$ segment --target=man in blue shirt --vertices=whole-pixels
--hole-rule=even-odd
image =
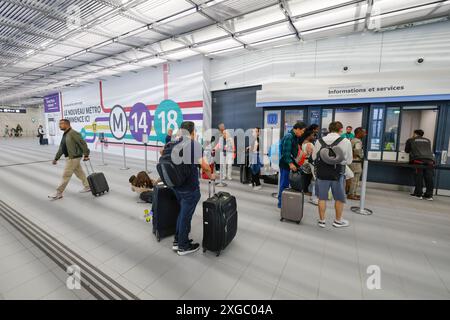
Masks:
[[[176,143],[182,151],[182,165],[186,165],[190,166],[190,173],[182,186],[173,188],[180,206],[180,210],[177,222],[175,238],[172,249],[182,256],[198,251],[200,247],[199,243],[194,243],[189,239],[189,235],[191,228],[191,221],[197,205],[201,197],[200,189],[198,165],[202,166],[201,167],[211,180],[215,180],[215,176],[212,172],[207,160],[203,155],[203,148],[195,139],[196,135],[195,128],[195,124],[191,121],[186,121],[181,124],[179,132],[181,136]]]
[[[167,136],[165,138],[165,144],[166,144],[171,141],[173,132],[173,130],[174,129],[170,128],[168,130]]]

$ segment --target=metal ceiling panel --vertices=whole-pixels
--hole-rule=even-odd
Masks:
[[[173,21],[158,26],[158,30],[160,30],[171,35],[177,35],[204,27],[210,25],[212,22],[212,20],[207,18],[201,14],[197,12]]]
[[[128,11],[130,14],[134,15],[139,18],[144,19],[150,22],[156,22],[166,17],[172,16],[179,13],[194,7],[186,1],[174,0],[149,0],[138,6]]]

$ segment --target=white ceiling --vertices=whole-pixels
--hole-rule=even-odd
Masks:
[[[0,105],[30,105],[42,102],[42,96],[49,92],[68,86],[80,86],[102,77],[128,72],[174,60],[179,60],[202,54],[208,56],[225,56],[239,50],[254,50],[278,41],[288,42],[305,41],[363,31],[377,32],[384,29],[438,18],[449,17],[450,1],[420,0],[209,0],[0,0]]]

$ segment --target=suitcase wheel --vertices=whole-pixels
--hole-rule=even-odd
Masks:
[[[161,238],[160,237],[159,231],[157,229],[155,233],[157,240],[157,242],[160,242]]]
[[[220,256],[220,251],[216,253],[216,257]]]
[[[300,221],[295,222],[298,224],[300,224]]]
[[[284,220],[284,218],[281,218],[280,221],[283,222]]]
[[[203,248],[203,253],[206,253],[207,249],[205,248]]]

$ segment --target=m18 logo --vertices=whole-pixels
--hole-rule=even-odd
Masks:
[[[121,105],[117,105],[112,108],[112,109],[109,116],[109,124],[111,132],[112,135],[118,140],[120,140],[124,138],[127,132],[128,126],[127,116],[124,110]]]

